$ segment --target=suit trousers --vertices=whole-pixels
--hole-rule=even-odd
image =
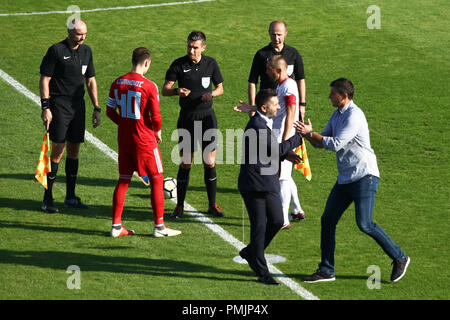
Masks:
[[[254,270],[258,277],[264,276],[269,274],[266,260],[264,255],[264,251],[271,242],[274,237],[281,228],[283,224],[283,214],[281,200],[278,192],[240,191],[247,209],[250,221],[250,243],[246,249],[249,255],[250,263],[254,266]]]

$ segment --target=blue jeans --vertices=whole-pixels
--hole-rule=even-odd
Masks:
[[[367,175],[359,180],[348,184],[335,184],[328,198],[321,220],[321,262],[319,265],[319,269],[328,273],[334,275],[334,256],[336,241],[336,226],[343,213],[350,205],[354,201],[355,207],[356,222],[360,230],[373,238],[391,259],[399,259],[405,256],[399,246],[395,244],[382,228],[372,221],[372,217],[377,189],[378,189],[379,178],[371,175]]]

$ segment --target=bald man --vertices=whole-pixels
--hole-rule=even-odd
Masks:
[[[92,118],[92,124],[94,128],[100,125],[100,114],[101,110],[98,105],[97,88],[91,48],[84,44],[87,33],[87,26],[81,19],[74,19],[68,23],[68,35],[66,39],[50,47],[43,59],[40,68],[41,75],[39,85],[42,111],[41,116],[45,129],[49,132],[52,143],[51,166],[51,171],[48,175],[48,187],[45,191],[41,209],[47,213],[56,213],[60,211],[54,204],[52,189],[57,173],[59,164],[67,147],[67,153],[65,165],[66,181],[66,196],[63,205],[74,208],[89,209],[87,205],[81,202],[80,198],[75,195],[75,188],[78,170],[78,156],[80,145],[84,141],[85,123],[85,105],[84,101],[85,83],[94,108]]]
[[[277,84],[266,75],[266,63],[274,56],[279,55],[283,56],[287,63],[287,73],[289,77],[295,79],[298,87],[299,95],[300,121],[304,119],[306,103],[306,93],[304,69],[302,58],[296,48],[289,46],[285,44],[285,39],[288,33],[286,23],[279,20],[275,20],[270,23],[269,28],[269,34],[271,42],[265,47],[257,51],[254,56],[248,81],[248,101],[250,105],[255,105],[255,98],[257,91],[258,82],[260,81],[259,90],[267,88],[276,88]]]
[[[287,70],[288,66],[286,61],[282,56],[278,55],[273,57],[267,62],[266,72],[270,79],[277,84],[276,91],[280,106],[280,109],[273,122],[273,131],[279,142],[285,141],[295,134],[295,130],[293,126],[294,122],[299,120],[299,93],[297,84],[293,79],[288,76]],[[282,201],[284,222],[283,229],[290,228],[289,217],[289,212],[290,204],[292,204],[292,208],[290,215],[293,221],[305,219],[305,213],[301,206],[298,194],[297,186],[292,178],[292,162],[285,160],[281,162],[281,165],[279,178],[281,191],[280,196]]]

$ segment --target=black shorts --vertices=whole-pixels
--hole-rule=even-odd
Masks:
[[[178,134],[178,144],[180,152],[192,153],[198,151],[198,143],[200,143],[203,152],[207,148],[211,152],[217,149],[217,120],[213,108],[209,113],[200,119],[194,120],[188,116],[180,114],[177,124]]]
[[[85,124],[85,104],[84,99],[74,101],[70,101],[61,99],[51,99],[50,104],[50,109],[52,113],[52,121],[49,126],[50,140],[57,143],[63,143],[66,141],[77,143],[84,142]]]

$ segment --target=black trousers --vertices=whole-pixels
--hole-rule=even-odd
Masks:
[[[251,232],[250,233],[250,243],[245,249],[248,253],[255,272],[258,276],[264,276],[269,274],[266,260],[264,256],[264,251],[281,228],[283,224],[283,220],[282,205],[279,193],[271,192],[241,191],[241,193],[249,215]]]

